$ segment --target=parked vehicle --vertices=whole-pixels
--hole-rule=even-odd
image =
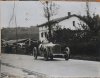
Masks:
[[[43,44],[40,44],[38,48],[34,47],[33,49],[33,53],[34,59],[37,59],[38,56],[41,56],[45,58],[43,59],[47,61],[49,59],[53,60],[54,57],[59,57],[57,56],[64,57],[66,61],[67,60],[68,60],[70,55],[70,51],[69,47],[66,47],[64,51],[61,51],[61,45],[60,44],[47,43]]]

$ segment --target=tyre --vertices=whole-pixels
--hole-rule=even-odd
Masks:
[[[47,61],[48,61],[48,55],[47,51],[45,51],[44,56],[44,60]]]
[[[64,56],[65,60],[68,60],[69,58],[68,54],[67,54]]]
[[[50,60],[53,60],[53,56],[50,56]]]
[[[66,59],[64,60],[68,60],[69,58],[70,52],[70,48],[68,47],[66,47],[64,52],[65,52],[64,58]]]
[[[37,59],[37,48],[35,46],[33,49],[33,53],[34,59]]]

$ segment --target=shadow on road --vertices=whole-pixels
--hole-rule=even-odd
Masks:
[[[54,58],[53,60],[50,59],[46,60],[50,62],[51,61],[69,61],[62,58]],[[44,61],[45,61],[44,58],[38,58],[35,60]]]

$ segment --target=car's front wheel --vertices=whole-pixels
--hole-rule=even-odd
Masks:
[[[65,60],[68,60],[69,58],[68,54],[64,55]]]
[[[66,59],[64,60],[68,60],[69,58],[70,52],[70,48],[68,47],[66,47],[64,52],[65,52],[64,58]]]

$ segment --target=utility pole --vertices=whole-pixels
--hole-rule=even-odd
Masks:
[[[13,13],[14,17],[13,15],[15,24],[16,30],[16,54],[18,49],[17,45],[18,39],[18,35],[17,24],[15,11],[15,0],[14,2],[14,11],[13,9],[14,13],[13,11],[14,15]]]
[[[14,3],[13,12],[9,22],[9,28],[12,20],[14,23],[15,27],[15,31],[16,41],[16,51],[17,53],[17,48],[18,36],[17,24],[15,11],[15,0]],[[13,21],[13,20],[14,20],[15,21]]]
[[[90,17],[89,8],[89,0],[87,0],[86,3],[86,7],[87,17],[89,18]]]

